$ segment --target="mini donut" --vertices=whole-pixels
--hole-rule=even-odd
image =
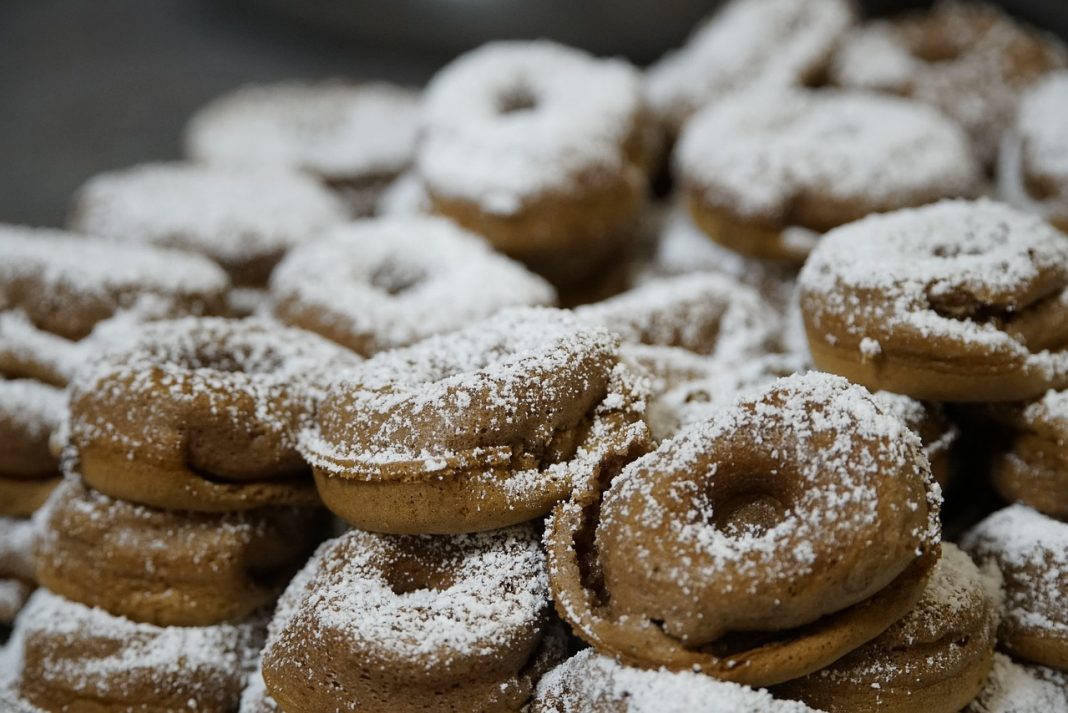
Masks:
[[[884,91],[904,95],[935,107],[966,128],[979,158],[986,164],[994,163],[1003,131],[1010,126],[1021,93],[1050,71],[1066,65],[1066,50],[1056,38],[1015,21],[992,3],[940,0],[929,10],[908,14],[895,19],[870,22],[847,37],[828,70],[833,83],[849,88]]]
[[[1025,404],[1005,404],[990,408],[996,422],[1008,439],[1007,447],[995,453],[992,466],[993,482],[1000,495],[1008,501],[1023,503],[1054,518],[1068,519],[1068,390],[1050,390],[1041,398]]]
[[[66,412],[66,397],[61,389],[28,379],[6,380],[0,379],[0,443],[4,443],[0,455],[0,480],[13,479],[36,480],[56,476],[60,464],[49,448],[50,437],[59,425]]]
[[[0,324],[0,375],[10,378],[30,378],[62,387],[84,358],[75,344],[89,335],[95,327],[121,313],[148,320],[190,314],[221,314],[229,281],[220,269],[204,258],[146,246],[122,246],[56,230],[0,225]]]
[[[605,472],[553,511],[546,532],[551,587],[558,611],[588,643],[628,664],[646,668],[699,671],[721,679],[754,685],[770,685],[812,673],[882,633],[916,604],[938,555],[940,495],[917,437],[896,418],[882,412],[864,389],[827,374],[812,373],[780,379],[767,389],[721,409],[714,420],[687,430],[622,469],[616,478]]]
[[[653,160],[637,70],[621,60],[601,60],[575,49],[542,40],[493,42],[465,54],[441,70],[428,85],[424,101],[423,136],[415,164],[436,212],[487,238],[495,248],[523,262],[561,288],[583,282],[603,271],[630,241],[647,192],[647,172]]]
[[[617,338],[558,309],[521,308],[502,311],[492,318],[447,335],[432,337],[410,347],[380,354],[335,380],[317,412],[317,427],[305,434],[301,450],[313,467],[320,494],[328,508],[354,526],[377,532],[449,534],[493,529],[541,517],[569,494],[573,485],[612,462],[633,457],[648,448],[648,432],[641,418],[646,393],[637,379],[620,361]]]
[[[585,649],[544,675],[538,685],[528,713],[756,713],[812,713],[812,709],[800,702],[776,700],[766,690],[757,690],[688,671],[653,671],[628,667],[591,649]]]
[[[550,285],[515,262],[492,251],[480,238],[441,218],[412,216],[384,218],[358,222],[332,229],[322,238],[298,247],[280,264],[271,280],[273,312],[280,321],[319,333],[364,355],[408,345],[433,334],[453,331],[510,306],[552,305],[556,294]]]
[[[973,700],[982,688],[992,665],[997,624],[997,602],[987,592],[980,572],[967,556],[953,545],[945,542],[942,555],[923,594],[914,609],[878,637],[821,670],[777,687],[775,695],[799,700],[828,713],[866,713],[870,711],[891,711],[905,713],[956,713]]]
[[[415,150],[419,95],[413,90],[380,82],[360,84],[339,80],[244,85],[216,99],[195,113],[187,125],[185,135],[186,153],[191,159],[245,169],[279,168],[305,171],[340,193],[355,215],[370,215],[382,190],[411,164]]]
[[[36,571],[39,582],[57,595],[137,621],[164,626],[203,626],[242,619],[272,601],[313,549],[324,530],[321,514],[310,508],[265,508],[227,513],[201,513],[161,510],[113,499],[88,489],[74,477],[64,480],[46,506],[35,550]]]
[[[548,634],[551,610],[543,554],[534,529],[520,526],[492,532],[448,537],[381,535],[353,530],[323,545],[312,560],[309,577],[290,586],[300,600],[281,627],[274,626],[263,655],[262,670],[268,693],[286,713],[316,713],[327,710],[426,711],[430,712],[507,711],[517,713],[528,700],[540,675],[565,657],[560,637]]]
[[[974,701],[964,709],[964,713],[1068,713],[1068,676],[1063,672],[1048,668],[1017,663],[1004,654],[994,653],[993,666],[983,688]]]
[[[1017,658],[1068,671],[1068,524],[1049,518],[1026,506],[1017,504],[995,512],[970,530],[961,541],[961,546],[981,563],[994,562],[1001,571],[1004,579],[1004,599],[998,636],[999,647]]]
[[[872,388],[906,394],[922,400],[983,402],[1024,400],[1068,384],[1068,319],[1068,241],[1042,220],[988,200],[955,201],[863,219],[826,235],[805,266],[800,276],[800,299],[810,351],[816,366]]]
[[[36,535],[36,528],[30,519],[4,517],[0,515],[0,625],[10,625],[29,597],[35,586],[35,576],[32,552]],[[0,679],[0,690],[4,687]],[[0,661],[0,669],[4,662]]]
[[[1015,206],[1041,215],[1063,231],[1068,232],[1068,123],[1063,120],[1068,114],[1068,70],[1051,73],[1027,91],[1021,99],[1017,109],[1014,126],[1003,135],[998,164],[998,185],[1000,197]]]
[[[697,225],[718,243],[748,256],[802,263],[818,240],[818,234],[873,213],[926,204],[945,197],[974,195],[981,174],[962,130],[931,107],[906,100],[861,92],[786,90],[741,93],[709,106],[686,125],[676,150],[677,170],[690,212]]]
[[[167,713],[182,710],[194,710],[200,713],[230,713],[237,707],[241,689],[263,640],[263,625],[259,620],[205,627],[163,627],[133,622],[62,598],[41,588],[35,592],[17,620],[12,637],[21,664],[15,689],[27,702],[46,711],[66,711]]]
[[[202,254],[220,264],[239,287],[265,285],[272,270],[288,249],[313,237],[316,233],[347,218],[347,212],[336,197],[310,177],[295,172],[269,169],[253,171],[183,163],[146,164],[94,176],[76,192],[69,226],[76,231],[124,243],[144,243]]]
[[[76,467],[89,486],[112,497],[159,508],[215,512],[269,505],[315,505],[319,502],[306,466],[297,449],[298,439],[329,372],[357,362],[358,357],[311,333],[262,321],[188,318],[146,325],[123,344],[98,357],[71,385],[69,438]]]
[[[651,66],[645,75],[645,94],[654,113],[671,134],[676,136],[692,115],[702,108],[740,90],[754,88],[780,89],[819,83],[835,49],[855,20],[852,4],[846,0],[734,0],[725,4],[700,25],[682,48],[670,52]]]
[[[884,412],[896,416],[911,430],[919,436],[925,453],[930,463],[932,475],[941,486],[945,486],[950,476],[953,446],[958,442],[961,435],[960,429],[950,421],[943,406],[939,403],[927,401],[919,401],[910,397],[886,391],[877,391],[872,393],[872,398]]]

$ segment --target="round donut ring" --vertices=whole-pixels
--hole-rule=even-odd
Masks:
[[[110,496],[154,507],[215,512],[269,505],[315,505],[319,503],[305,464],[297,450],[297,441],[329,372],[355,364],[359,357],[311,333],[266,322],[189,318],[148,325],[79,374],[71,389],[70,450],[78,462],[73,464],[90,486]]]
[[[492,529],[540,517],[569,494],[574,484],[608,461],[634,457],[648,448],[648,431],[641,419],[646,393],[629,369],[620,363],[616,338],[558,309],[523,308],[504,310],[492,318],[452,334],[429,338],[411,347],[380,354],[335,380],[317,413],[317,426],[302,438],[302,452],[313,467],[319,491],[327,507],[356,527],[377,532],[450,534]]]
[[[717,678],[755,685],[769,685],[810,673],[877,636],[914,606],[939,555],[939,493],[917,438],[897,419],[882,413],[864,390],[838,377],[815,373],[781,379],[764,392],[722,410],[714,422],[688,430],[628,466],[614,479],[608,469],[553,513],[546,532],[551,584],[558,611],[590,645],[639,667],[702,671]]]
[[[811,355],[817,367],[846,377],[873,390],[882,389],[932,401],[1018,401],[1039,396],[1048,389],[1068,386],[1068,241],[1042,220],[988,200],[946,201],[931,206],[870,217],[838,229],[824,237],[801,272],[800,282],[801,304]]]
[[[335,228],[321,238],[293,250],[274,272],[271,282],[273,313],[283,322],[313,331],[365,355],[407,345],[431,335],[458,329],[510,306],[553,305],[556,293],[548,283],[509,259],[493,252],[483,240],[441,218],[410,216],[361,221]]]
[[[359,701],[362,708],[430,711],[517,710],[527,701],[540,674],[562,659],[565,651],[557,635],[546,636],[551,612],[542,551],[534,528],[516,527],[493,532],[451,537],[378,535],[354,529],[324,545],[283,599],[299,598],[299,603],[283,612],[283,622],[274,622],[261,667],[269,695],[289,713],[315,713],[336,708],[344,701]]]

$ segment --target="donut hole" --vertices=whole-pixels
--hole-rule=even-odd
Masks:
[[[401,596],[421,591],[441,592],[455,585],[454,563],[447,558],[435,557],[433,553],[419,552],[418,544],[401,543],[382,571],[386,584],[395,595]]]
[[[759,537],[780,524],[790,516],[792,498],[787,490],[780,485],[781,476],[777,476],[774,480],[765,475],[757,473],[743,473],[726,477],[719,476],[715,479],[713,488],[704,493],[704,510],[707,524],[731,538]]]
[[[497,110],[500,115],[507,115],[532,111],[538,107],[539,101],[533,90],[528,86],[520,85],[503,92],[497,99]]]
[[[388,262],[378,267],[370,276],[370,283],[374,288],[392,296],[397,296],[410,290],[427,278],[426,272],[411,265],[405,265],[395,262]]]
[[[266,374],[275,372],[283,368],[283,358],[271,349],[263,349],[263,345],[240,344],[236,345],[204,345],[197,348],[167,355],[167,360],[179,367],[191,370],[209,370],[222,373]]]

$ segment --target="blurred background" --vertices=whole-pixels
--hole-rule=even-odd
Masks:
[[[340,76],[362,79],[380,78],[413,85],[423,84],[437,68],[463,50],[496,38],[548,37],[605,55],[623,55],[642,65],[681,43],[696,22],[718,4],[709,0],[0,0],[0,221],[44,225],[62,225],[71,192],[93,173],[149,160],[179,157],[183,123],[196,108],[226,90],[249,81]],[[1068,0],[1005,0],[999,4],[1018,17],[1068,38]],[[880,15],[926,4],[914,1],[868,0],[861,3],[869,14]]]

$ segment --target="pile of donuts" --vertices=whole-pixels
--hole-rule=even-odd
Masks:
[[[391,712],[631,713],[890,712],[1053,713],[1068,711],[1068,233],[1068,51],[1059,41],[984,4],[945,1],[899,18],[861,20],[848,0],[729,0],[675,50],[645,70],[546,41],[498,41],[464,54],[440,70],[424,90],[336,81],[244,86],[200,109],[186,125],[186,159],[95,175],[73,197],[67,230],[0,225],[0,691],[2,711],[264,713]]]

